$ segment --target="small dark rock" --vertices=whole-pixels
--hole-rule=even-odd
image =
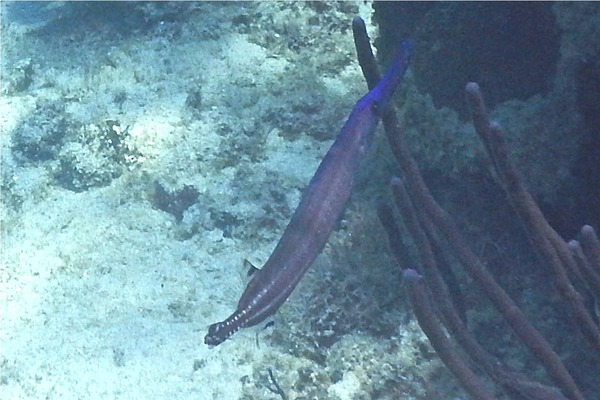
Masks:
[[[70,124],[65,116],[64,107],[51,103],[42,103],[37,105],[35,113],[28,119],[23,122],[15,131],[12,150],[18,157],[27,159],[34,162],[46,161],[55,158],[63,144],[63,139],[66,133],[70,128]]]
[[[189,91],[186,100],[185,105],[190,109],[196,112],[201,111],[202,105],[202,97],[200,89],[196,89]]]
[[[18,61],[16,64],[13,73],[9,80],[10,84],[10,89],[16,93],[22,92],[28,89],[33,82],[33,78],[34,72],[32,60],[29,58]]]
[[[233,233],[236,227],[238,227],[243,221],[232,214],[227,212],[222,211],[218,211],[210,209],[211,217],[213,219],[215,227],[222,230],[224,237],[229,238],[233,236]]]
[[[155,186],[153,202],[156,207],[161,210],[169,213],[175,216],[176,219],[179,223],[183,218],[184,211],[194,204],[195,204],[199,196],[199,192],[191,185],[186,185],[180,190],[172,192],[168,192],[160,183],[156,182]]]

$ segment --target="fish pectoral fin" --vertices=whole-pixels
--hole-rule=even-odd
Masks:
[[[246,268],[248,268],[247,275],[248,277],[252,277],[259,269],[247,259],[244,259],[243,261],[245,269]]]

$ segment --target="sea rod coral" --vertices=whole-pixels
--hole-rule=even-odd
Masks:
[[[404,178],[393,178],[391,184],[396,203],[419,253],[421,272],[406,271],[405,276],[410,276],[412,303],[420,325],[441,358],[469,394],[476,399],[496,399],[495,395],[486,387],[465,358],[457,350],[445,332],[444,327],[469,357],[476,364],[512,398],[521,397],[532,399],[585,399],[581,389],[546,339],[532,324],[471,249],[452,217],[434,200],[401,136],[401,124],[392,107],[383,113],[382,121],[389,141]],[[559,294],[570,310],[587,344],[597,355],[600,348],[600,329],[573,286],[573,280],[586,281],[586,289],[600,302],[600,244],[592,227],[587,225],[582,228],[583,247],[576,241],[566,243],[550,226],[526,188],[518,172],[510,161],[500,125],[488,119],[481,92],[477,84],[469,83],[466,87],[467,98],[476,131],[484,143],[494,166],[503,183],[509,199],[525,226],[533,244],[550,271]],[[439,249],[443,248],[442,237],[446,239],[456,258],[489,298],[520,340],[538,360],[558,388],[541,383],[501,361],[484,349],[470,331],[449,290],[448,273],[442,275]],[[363,24],[355,24],[353,28],[360,63],[370,88],[379,80],[379,74]],[[381,218],[396,256],[400,254],[398,228],[391,218]]]

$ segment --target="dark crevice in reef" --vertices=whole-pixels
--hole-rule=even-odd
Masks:
[[[559,56],[559,34],[550,2],[449,3],[375,2],[375,17],[380,27],[380,37],[375,44],[385,55],[394,54],[392,50],[402,38],[411,37],[416,44],[412,66],[419,88],[431,95],[437,107],[445,106],[453,108],[465,117],[464,86],[468,81],[477,81],[485,90],[487,103],[490,109],[500,102],[510,99],[526,99],[538,93],[545,93],[550,90]]]
[[[578,95],[579,105],[585,120],[584,144],[581,148],[579,162],[576,163],[577,167],[574,172],[575,177],[582,182],[581,186],[583,189],[582,193],[583,201],[579,204],[587,204],[587,219],[592,226],[600,227],[600,186],[597,181],[600,174],[600,90],[600,60],[596,59],[595,61],[581,67],[578,82]]]
[[[576,70],[576,84],[577,108],[583,117],[582,140],[577,159],[572,170],[573,181],[568,184],[573,188],[564,188],[574,193],[571,198],[565,198],[549,210],[549,219],[557,225],[557,230],[564,232],[566,237],[575,237],[582,224],[589,224],[596,227],[600,226],[600,186],[597,179],[600,175],[600,90],[600,59],[584,59]],[[573,191],[574,186],[577,190]]]

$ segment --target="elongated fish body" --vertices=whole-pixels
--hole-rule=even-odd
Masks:
[[[408,66],[410,42],[404,41],[398,54],[377,86],[359,100],[310,182],[304,191],[300,202],[276,247],[262,269],[254,273],[238,303],[237,310],[224,321],[210,325],[208,333],[203,341],[209,345],[219,345],[241,328],[254,326],[275,313],[290,295],[311,264],[322,250],[341,215],[350,196],[356,171],[380,118],[381,113],[399,84]]]

